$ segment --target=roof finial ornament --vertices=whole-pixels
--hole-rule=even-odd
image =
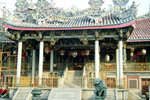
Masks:
[[[113,4],[116,6],[119,6],[120,8],[126,6],[129,1],[130,0],[113,0]]]
[[[87,3],[93,8],[101,8],[101,7],[104,2],[103,0],[91,0]]]
[[[101,7],[104,2],[103,0],[91,0],[88,2],[92,9],[91,8],[92,12],[92,16],[98,16],[102,14],[100,14],[101,12]]]

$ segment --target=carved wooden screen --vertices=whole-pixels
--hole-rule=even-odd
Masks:
[[[116,78],[107,77],[106,79],[106,83],[108,88],[116,88]]]

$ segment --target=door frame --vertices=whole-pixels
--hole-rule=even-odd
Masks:
[[[150,79],[150,76],[139,76],[139,88],[141,92],[141,96],[142,94],[142,79]]]

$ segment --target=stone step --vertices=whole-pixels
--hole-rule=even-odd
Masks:
[[[12,100],[27,100],[28,96],[28,95],[31,90],[30,88],[18,88],[20,89],[16,92],[15,97],[14,96]]]
[[[81,100],[81,96],[82,90],[79,88],[53,88],[50,93],[49,98],[48,96],[48,100]]]
[[[64,86],[65,88],[72,87],[81,87],[82,85],[82,71],[69,71],[68,70],[67,75],[64,81]]]
[[[67,74],[67,76],[71,77],[72,76],[82,76],[82,71],[68,71]]]
[[[70,82],[71,83],[64,82],[64,88],[81,88],[83,86],[80,84],[74,84]]]

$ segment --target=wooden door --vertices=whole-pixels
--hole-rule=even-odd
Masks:
[[[142,95],[143,95],[147,94],[145,93],[148,92],[148,86],[150,86],[150,79],[142,79]]]

